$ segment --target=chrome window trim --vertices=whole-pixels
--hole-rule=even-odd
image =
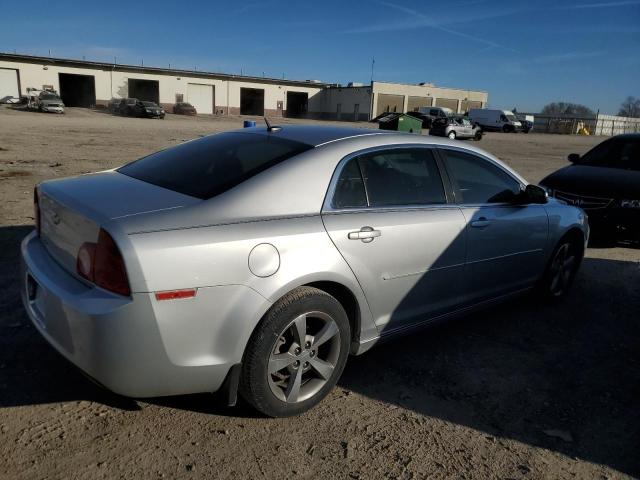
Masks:
[[[416,210],[449,208],[453,207],[458,208],[456,204],[447,203],[447,199],[446,185],[443,178],[443,173],[437,164],[438,153],[436,152],[438,144],[412,143],[406,144],[397,144],[371,147],[353,152],[342,158],[337,165],[332,176],[323,204],[321,211],[322,214],[345,213],[391,211],[397,211]],[[399,205],[387,205],[379,207],[358,207],[336,208],[332,207],[332,202],[337,184],[339,178],[346,164],[355,157],[372,153],[391,150],[408,149],[412,148],[421,149],[427,149],[431,150],[439,173],[445,199],[444,203],[421,204]],[[368,193],[365,185],[365,193],[368,203]]]
[[[441,152],[441,156],[446,169],[448,160],[447,160],[445,151],[448,150],[457,151],[475,156],[490,163],[490,164],[506,174],[516,182],[519,184],[521,189],[526,188],[526,183],[516,176],[502,165],[490,158],[477,152],[456,146],[442,145],[438,145],[437,148]],[[479,208],[498,207],[517,207],[521,208],[525,206],[529,206],[529,204],[518,205],[505,202],[490,203],[486,202],[482,203],[459,203],[456,201],[455,205],[466,208],[471,208],[475,207]],[[455,188],[451,179],[451,186],[455,194]],[[447,168],[447,173],[450,178],[450,180],[452,176]]]

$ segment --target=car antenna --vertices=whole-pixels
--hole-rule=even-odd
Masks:
[[[267,117],[265,117],[267,116],[263,117],[266,125],[267,127],[267,131],[269,132],[273,132],[281,130],[282,127],[278,126],[272,126],[269,121]]]

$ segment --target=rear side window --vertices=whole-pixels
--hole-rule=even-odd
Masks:
[[[257,174],[285,160],[312,148],[313,146],[267,135],[231,132],[214,135],[182,144],[150,155],[120,168],[119,172],[134,178],[181,193],[203,199],[209,199],[234,187]]]
[[[423,149],[394,149],[367,154],[351,159],[344,167],[337,182],[332,204],[333,208],[381,207],[388,206],[421,205],[447,203],[440,174],[432,150]]]
[[[520,192],[520,183],[500,168],[478,156],[458,151],[443,149],[447,164],[447,168],[456,191],[456,198],[458,203],[472,204],[499,203],[507,201]]]
[[[332,203],[332,207],[338,209],[349,208],[368,207],[364,184],[357,158],[354,158],[347,163],[342,170],[337,182]]]
[[[366,187],[370,207],[400,205],[420,205],[446,203],[445,193],[439,171],[433,154],[429,149],[397,149],[367,154],[360,157],[359,161]]]

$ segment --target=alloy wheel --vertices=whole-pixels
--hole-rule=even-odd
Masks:
[[[574,252],[570,243],[565,243],[558,248],[550,268],[550,282],[549,287],[551,295],[555,297],[561,296],[567,290],[570,285],[578,260],[577,256]]]
[[[290,403],[297,403],[307,400],[320,391],[332,375],[340,357],[340,332],[337,324],[333,318],[325,313],[317,311],[313,311],[298,316],[282,330],[276,341],[269,357],[267,374],[269,387],[274,395],[283,402]]]

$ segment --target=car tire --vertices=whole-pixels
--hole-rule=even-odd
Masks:
[[[570,290],[583,257],[584,251],[584,245],[581,240],[579,235],[574,235],[570,234],[564,236],[557,244],[551,256],[544,273],[538,286],[539,292],[546,298],[552,300],[559,300],[565,297]]]
[[[299,287],[283,297],[270,308],[252,335],[244,354],[239,389],[241,396],[258,411],[270,417],[288,417],[301,414],[318,404],[332,389],[342,373],[348,357],[351,337],[349,322],[344,308],[334,297],[321,290],[311,287]]]
[[[509,133],[511,130],[512,129],[508,126],[510,125],[503,125],[502,130],[503,133]]]
[[[483,135],[482,131],[478,131],[474,134],[473,139],[475,141],[481,141],[483,136]]]
[[[456,133],[453,131],[452,131],[446,136],[450,139],[455,140],[456,138]]]

